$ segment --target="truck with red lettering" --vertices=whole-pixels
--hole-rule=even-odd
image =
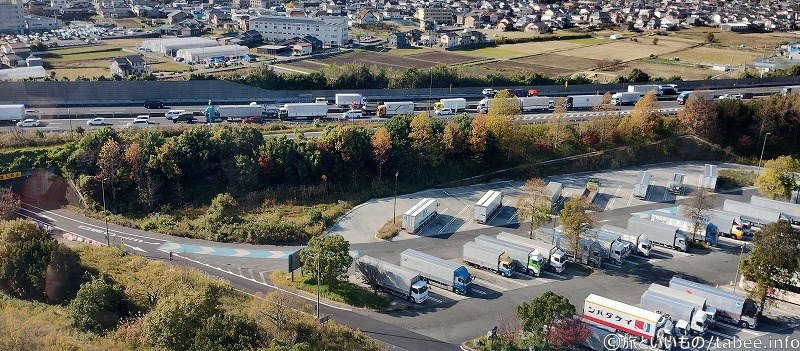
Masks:
[[[582,318],[587,322],[597,325],[647,341],[652,345],[669,350],[672,346],[674,325],[669,319],[659,314],[594,294],[590,294],[585,300]]]

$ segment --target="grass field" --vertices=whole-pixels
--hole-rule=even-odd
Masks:
[[[401,49],[391,49],[385,52],[385,53],[393,55],[402,56],[424,53],[437,52],[436,50],[427,48],[421,48],[413,47],[415,48]]]
[[[667,58],[678,57],[683,61],[695,63],[718,64],[726,64],[737,65],[755,60],[763,56],[762,54],[750,51],[742,50],[727,49],[703,47],[699,47],[671,54]]]
[[[110,72],[108,68],[92,67],[87,68],[66,68],[54,69],[55,74],[55,78],[60,80],[62,77],[66,77],[71,80],[75,80],[76,78],[80,76],[88,78],[101,76],[110,77]]]
[[[151,63],[147,63],[150,65],[153,72],[178,72],[187,71],[190,66],[172,61],[163,61],[165,62]]]
[[[683,42],[665,40],[661,36],[658,45],[653,45],[651,38],[641,38],[639,42],[627,41],[613,41],[603,44],[580,48],[564,51],[559,53],[566,56],[576,57],[599,60],[617,60],[628,61],[647,57],[652,54],[657,55],[685,48],[691,46],[691,44]]]
[[[504,44],[493,47],[489,47],[471,50],[462,50],[459,51],[471,55],[475,55],[487,58],[507,59],[520,56],[531,55],[558,50],[564,50],[578,47],[582,45],[589,45],[597,39],[589,38],[587,39],[565,40],[521,43],[513,44]]]
[[[577,57],[573,57],[557,54],[544,54],[513,60],[525,63],[529,63],[538,65],[564,69],[570,71],[583,70],[596,67],[600,61],[598,60]]]
[[[114,20],[117,24],[118,26],[126,28],[141,28],[146,27],[148,26],[143,26],[143,24],[138,20],[134,18],[126,18],[124,19],[118,19]]]
[[[740,47],[740,45],[750,49],[762,50],[766,47],[768,49],[779,46],[782,42],[794,41],[800,39],[800,35],[792,33],[781,32],[769,33],[753,33],[741,34],[719,30],[715,28],[701,27],[697,27],[670,33],[671,37],[683,38],[698,42],[704,42],[707,33],[713,33],[715,38],[715,45],[731,47]]]
[[[652,77],[669,77],[675,75],[681,76],[685,80],[697,80],[702,79],[709,75],[716,75],[722,72],[712,71],[707,68],[695,67],[688,65],[679,65],[658,63],[648,59],[642,59],[621,65],[602,72],[610,73],[614,75],[621,75],[625,76],[629,74],[632,69],[636,68],[640,69],[648,74]]]

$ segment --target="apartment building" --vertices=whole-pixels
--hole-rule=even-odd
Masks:
[[[263,16],[250,19],[248,29],[257,31],[261,33],[265,41],[269,41],[273,42],[291,39],[297,37],[313,36],[319,40],[325,45],[342,46],[349,41],[347,17],[339,17],[305,18],[292,17],[270,16]]]
[[[21,33],[25,30],[25,25],[23,7],[23,0],[0,0],[0,33],[5,34],[12,34]]]
[[[454,20],[454,14],[452,9],[444,7],[421,7],[417,9],[414,17],[421,23],[428,21],[434,22],[438,24],[452,24]]]

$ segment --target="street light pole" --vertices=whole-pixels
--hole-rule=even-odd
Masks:
[[[317,301],[316,318],[319,323],[321,321],[320,316],[320,310],[321,306],[320,299],[320,287],[321,281],[320,283],[321,278],[320,267],[320,256],[322,252],[322,247],[320,244],[317,254]]]
[[[396,172],[395,175],[395,191],[394,196],[393,215],[393,224],[397,223],[396,222],[396,210],[397,190],[397,183],[399,175],[399,172]]]
[[[761,167],[763,157],[766,143],[767,139],[768,136],[772,134],[769,132],[767,132],[764,137],[764,140],[758,166]]]
[[[739,275],[740,269],[741,260],[743,253],[743,251],[745,246],[746,245],[742,244],[738,262],[737,265],[737,269],[735,278],[733,282],[733,290],[734,294],[736,291],[736,287],[738,284]]]
[[[110,248],[110,239],[108,221],[108,217],[106,209],[105,193],[104,188],[104,179],[101,179],[102,198],[103,204],[103,211],[105,219],[106,234],[107,244]]]

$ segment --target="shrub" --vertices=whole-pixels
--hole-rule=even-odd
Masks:
[[[97,333],[102,333],[110,330],[115,327],[120,319],[127,311],[124,294],[102,278],[96,277],[90,281],[81,285],[76,297],[70,303],[71,325],[82,330]]]

